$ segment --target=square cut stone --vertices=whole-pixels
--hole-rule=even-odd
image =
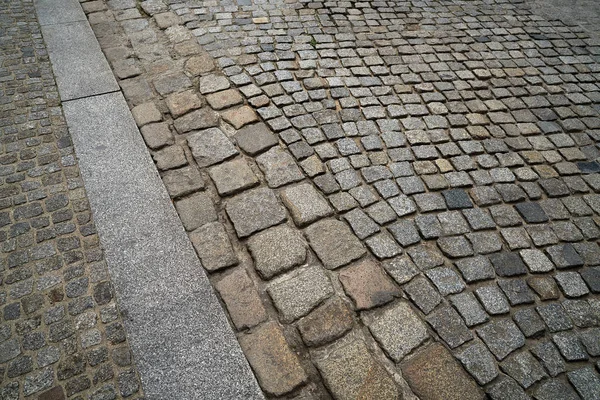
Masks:
[[[265,153],[257,157],[256,160],[261,169],[264,173],[269,187],[275,188],[304,179],[304,176],[292,157],[285,151],[279,147],[274,147]]]
[[[365,399],[375,399],[398,400],[402,398],[399,390],[393,379],[386,370],[370,353],[366,345],[361,340],[356,339],[340,344],[336,343],[325,357],[316,361],[317,367],[323,377],[324,383],[336,399],[354,400]]]
[[[305,382],[308,378],[299,361],[297,355],[293,352],[276,322],[268,322],[258,327],[250,333],[239,337],[240,345],[254,372],[262,389],[267,393],[274,396],[280,396],[290,392]]]
[[[527,389],[536,382],[548,376],[544,371],[543,367],[540,364],[528,351],[522,351],[508,357],[500,366],[503,371],[514,379],[523,387]]]
[[[311,184],[304,183],[297,186],[284,189],[280,193],[283,202],[290,212],[295,223],[301,227],[305,226],[315,221],[333,214],[333,209],[326,200]]]
[[[217,75],[208,75],[200,78],[199,84],[199,88],[200,92],[204,95],[228,89],[230,86],[229,80],[226,77]]]
[[[477,400],[484,399],[485,395],[473,379],[469,376],[446,348],[440,344],[432,344],[415,355],[401,366],[402,374],[415,394],[421,399],[464,400],[468,399]]]
[[[491,353],[487,350],[483,344],[479,343],[475,343],[465,348],[456,355],[465,368],[477,381],[480,385],[484,385],[492,381],[499,374],[494,358]]]
[[[202,103],[197,94],[196,94],[191,90],[189,90],[184,92],[172,94],[166,98],[166,104],[173,118],[176,118],[202,106]]]
[[[176,202],[175,205],[177,211],[184,226],[187,231],[192,231],[210,222],[213,222],[217,220],[217,215],[213,203],[208,194],[201,192],[182,199]]]
[[[149,148],[154,150],[169,145],[173,143],[173,137],[171,132],[169,129],[168,123],[165,122],[161,123],[150,124],[146,125],[141,128],[141,133],[146,143]]]
[[[259,324],[267,319],[267,315],[256,287],[247,273],[243,268],[236,268],[232,273],[225,276],[216,282],[215,287],[224,301],[230,316],[234,324],[237,329],[243,329],[250,328]]]
[[[491,322],[482,327],[477,329],[477,333],[495,356],[500,361],[502,360],[512,352],[525,345],[525,338],[519,329],[511,320],[506,319]]]
[[[254,186],[260,182],[252,170],[243,158],[238,158],[213,167],[209,169],[209,174],[215,185],[219,194],[222,196],[230,195]]]
[[[337,220],[330,219],[317,222],[307,228],[305,232],[311,246],[326,268],[333,269],[343,266],[361,257],[367,252],[359,240],[345,223]]]
[[[179,134],[183,134],[195,130],[211,128],[219,125],[219,116],[214,111],[207,107],[205,107],[188,113],[174,120],[174,127]]]
[[[160,112],[156,106],[153,102],[148,102],[134,107],[132,110],[132,114],[137,125],[140,127],[153,122],[158,122],[162,120],[162,116]]]
[[[190,239],[196,250],[202,262],[202,265],[209,271],[214,271],[238,264],[238,259],[233,249],[226,231],[223,225],[218,222],[212,222],[201,227],[190,233]]]
[[[206,167],[220,162],[232,157],[238,153],[237,149],[224,133],[219,128],[211,128],[205,130],[193,133],[187,138],[188,144],[196,161],[200,167]]]
[[[314,265],[291,273],[275,280],[270,283],[267,290],[281,316],[283,322],[290,323],[305,315],[334,293],[333,287],[327,275],[322,267]]]
[[[178,145],[172,145],[153,152],[152,157],[155,163],[158,170],[163,171],[173,169],[184,166],[188,164],[185,154],[182,147]]]
[[[396,362],[400,362],[405,356],[424,342],[429,336],[426,326],[408,304],[403,302],[399,302],[381,311],[373,311],[369,313],[363,314],[364,321],[375,338],[389,357]]]
[[[343,286],[345,291],[353,300],[357,310],[362,310],[372,308],[389,302],[401,295],[400,290],[388,276],[381,267],[377,265],[374,261],[368,260],[349,267],[340,272],[339,279]]]
[[[527,269],[525,265],[517,253],[501,252],[503,253],[496,253],[489,256],[489,258],[498,276],[508,277],[512,276],[525,274],[527,273]]]
[[[247,106],[243,106],[233,109],[229,109],[221,113],[222,118],[227,122],[231,124],[235,129],[239,129],[244,126],[254,122],[258,121],[258,116],[251,107]]]
[[[248,242],[248,247],[255,263],[255,267],[260,276],[264,279],[269,279],[278,274],[293,268],[304,263],[306,256],[307,246],[302,236],[295,230],[286,225],[279,225],[252,236]]]
[[[162,175],[162,180],[171,198],[177,198],[199,190],[205,187],[204,181],[198,170],[194,167],[186,167],[175,170],[168,171]]]
[[[239,130],[235,136],[238,146],[245,152],[252,156],[256,155],[278,144],[278,139],[264,123],[255,124],[246,126]]]
[[[304,342],[307,346],[319,346],[330,342],[344,335],[347,331],[351,329],[354,323],[353,318],[353,313],[341,298],[336,297],[316,309],[298,322],[298,328]]]
[[[238,91],[234,89],[229,89],[227,90],[210,94],[206,98],[208,103],[214,110],[219,110],[234,106],[242,103],[243,99]]]
[[[278,224],[287,219],[285,209],[276,197],[273,191],[267,188],[257,188],[237,195],[228,201],[225,207],[227,213],[232,222],[239,237],[245,237],[262,230]]]

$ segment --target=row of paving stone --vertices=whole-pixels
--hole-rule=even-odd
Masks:
[[[117,77],[183,223],[229,313],[243,349],[267,395],[304,398],[409,397],[412,391],[422,398],[477,398],[483,396],[473,379],[493,398],[525,398],[525,391],[537,398],[595,398],[600,382],[594,366],[600,355],[599,245],[600,181],[598,158],[598,46],[577,29],[532,16],[527,7],[513,2],[458,2],[449,6],[439,2],[353,3],[154,1],[111,0],[81,3]]]
[[[0,0],[0,35],[0,398],[4,400],[34,398],[46,400],[140,398],[142,392],[113,291],[66,124],[48,56],[32,2],[20,0]]]

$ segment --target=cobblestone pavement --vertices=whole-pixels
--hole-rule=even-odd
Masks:
[[[112,67],[184,225],[222,301],[259,383],[268,397],[303,399],[481,399],[599,399],[600,390],[600,262],[599,65],[600,45],[581,28],[536,16],[526,2],[493,0],[477,1],[312,2],[293,0],[146,0],[96,0],[81,3]]]
[[[532,6],[535,13],[538,13],[551,20],[559,19],[570,25],[579,25],[585,29],[591,36],[600,37],[600,29],[597,28],[600,23],[600,5],[597,1],[591,0],[535,0]]]
[[[56,86],[32,2],[20,0],[0,0],[0,322],[0,400],[31,398],[48,400],[73,399],[89,399],[140,398],[142,393],[115,301],[103,254],[94,226],[68,131],[66,127]]]

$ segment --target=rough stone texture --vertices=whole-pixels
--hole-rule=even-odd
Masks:
[[[268,287],[268,292],[281,315],[282,322],[291,322],[305,315],[313,309],[324,300],[332,295],[334,291],[330,281],[324,270],[319,266],[310,266],[306,268],[289,274],[271,282]]]
[[[288,270],[296,266],[303,264],[306,258],[307,246],[300,234],[285,224],[268,229],[253,236],[248,240],[248,247],[254,260],[257,271],[263,278],[268,279],[280,273]]]
[[[353,320],[352,313],[346,304],[340,298],[336,297],[316,309],[298,322],[298,327],[303,340],[307,346],[319,346],[330,342],[340,337],[353,327]]]
[[[227,202],[225,207],[228,215],[232,222],[239,237],[246,237],[256,232],[277,224],[286,220],[285,208],[280,204],[272,191],[266,188],[258,188],[240,194],[231,199]]]
[[[254,186],[260,182],[252,170],[244,159],[239,158],[231,161],[220,164],[209,169],[209,174],[215,185],[219,194],[223,196],[230,195]]]
[[[485,347],[485,346],[479,343],[475,343],[465,348],[461,351],[457,353],[457,357],[461,362],[465,368],[477,381],[480,385],[484,385],[488,383],[498,376],[498,370],[493,356]]]
[[[375,311],[369,314],[363,314],[364,319],[371,332],[388,356],[399,363],[403,358],[426,340],[429,336],[425,325],[407,303],[399,302],[379,312]]]
[[[313,222],[332,214],[333,210],[324,197],[320,195],[312,185],[308,184],[300,184],[300,185],[284,189],[280,193],[282,201],[289,210],[294,221],[300,228]]]
[[[347,268],[341,271],[338,276],[346,292],[352,299],[357,310],[362,310],[371,308],[385,304],[400,296],[400,290],[386,274],[383,269],[374,262],[370,261],[364,261]]]
[[[252,156],[256,155],[276,145],[278,142],[277,138],[264,123],[255,124],[246,126],[239,130],[235,136],[238,146],[245,152]]]
[[[275,188],[290,183],[302,180],[304,177],[301,171],[289,154],[279,147],[275,147],[255,159],[265,175],[265,177],[270,187]]]
[[[311,246],[326,268],[333,269],[343,266],[363,256],[366,251],[356,237],[344,223],[336,220],[323,220],[312,225],[305,230],[305,233]]]
[[[370,354],[366,346],[362,341],[356,340],[332,350],[326,359],[317,361],[317,366],[324,378],[325,383],[336,399],[349,399],[347,400],[372,398],[387,399],[400,399],[401,395],[397,385],[381,364]]]
[[[204,225],[190,233],[190,239],[196,250],[202,262],[202,264],[208,271],[213,271],[238,264],[238,258],[233,250],[231,243],[223,225],[218,222],[213,222]]]
[[[59,93],[33,1],[2,0],[0,23],[0,99],[0,246],[0,399],[47,399],[84,398],[107,386],[117,393],[118,375],[128,370],[135,389],[130,392],[130,400],[144,397],[135,365],[122,366],[108,356],[108,349],[118,347],[130,353],[130,338],[123,330],[124,319],[117,306],[114,289],[98,234],[72,141],[72,133],[67,127],[61,102],[70,96],[65,92]],[[78,63],[69,65],[70,76],[61,78],[62,85],[72,80],[79,89],[93,89],[96,94],[108,90],[117,90],[119,86],[96,85],[97,81],[115,82],[105,58],[100,58],[108,73],[92,75],[82,79],[80,67],[102,55],[97,53],[90,60],[88,51],[75,53],[81,49],[81,41],[52,54],[64,54],[71,51]],[[63,23],[79,27],[87,21],[77,2],[39,2],[35,4],[40,22],[53,25],[54,39]],[[97,52],[98,46],[88,25],[85,39],[92,38]],[[119,345],[110,333],[119,331]],[[68,64],[70,59],[62,58],[62,62]]]
[[[267,322],[249,333],[239,337],[240,343],[245,354],[257,377],[262,389],[268,394],[279,396],[288,393],[300,385],[308,378],[300,363],[297,356],[293,353],[280,328],[275,322]]]
[[[521,347],[525,344],[525,339],[523,335],[513,322],[509,320],[499,320],[490,323],[477,330],[478,334],[498,360],[502,360],[513,351]]]
[[[595,267],[598,256],[600,191],[598,137],[597,42],[588,38],[578,24],[593,17],[596,3],[548,0],[540,7],[529,2],[477,1],[448,4],[439,0],[405,5],[360,4],[235,1],[208,5],[173,3],[161,8],[176,15],[180,25],[169,25],[174,19],[154,16],[155,24],[138,13],[133,2],[111,0],[105,9],[122,8],[115,14],[92,11],[97,33],[132,106],[154,101],[166,121],[163,126],[173,125],[180,134],[219,125],[244,156],[263,186],[282,187],[275,195],[281,197],[296,182],[309,178],[311,187],[338,212],[342,235],[330,235],[311,226],[324,223],[315,216],[305,233],[315,254],[298,245],[292,252],[299,260],[262,270],[244,253],[243,262],[267,306],[265,280],[317,257],[330,269],[352,263],[368,249],[370,258],[383,260],[382,265],[419,311],[418,316],[450,347],[472,338],[451,351],[457,355],[472,343],[478,343],[492,359],[491,351],[528,352],[560,332],[561,351],[577,360],[576,350],[595,351],[586,334],[594,325],[593,313],[598,313]],[[533,396],[546,379],[524,389],[512,374],[491,378],[487,385],[490,398]],[[172,121],[165,98],[187,90],[204,95],[207,104]],[[506,320],[514,327],[515,338],[528,337],[524,348],[514,351],[509,335],[493,335],[482,343],[473,335]],[[289,397],[328,398],[333,392],[321,375],[312,372],[309,382]],[[157,150],[175,144],[185,146],[185,136],[173,136],[163,130],[145,141]],[[559,381],[573,388],[562,373],[595,361],[564,361],[559,349],[554,350],[566,367],[552,369]],[[344,323],[320,334],[323,342],[347,340],[336,336],[348,326]],[[229,226],[230,216],[224,213],[228,200],[215,198],[220,220]],[[237,251],[250,243],[227,227]],[[326,306],[327,302],[285,329],[292,331]],[[331,278],[345,305],[354,301],[335,280],[336,271]],[[308,364],[319,348],[296,347]],[[565,24],[556,19],[583,9],[574,24]],[[277,237],[262,242],[263,250],[276,247]],[[554,364],[535,355],[548,374]],[[198,84],[191,89],[181,75],[182,70]],[[550,11],[555,14],[548,20],[535,14]],[[260,121],[235,129],[258,116]],[[566,296],[579,302],[564,302]],[[206,180],[208,169],[200,170]]]
[[[217,220],[217,214],[213,202],[207,193],[200,192],[175,202],[175,206],[178,213],[184,226],[187,231],[192,231],[210,222],[213,222]]]
[[[267,315],[261,300],[257,289],[245,270],[242,268],[238,268],[215,283],[215,287],[225,303],[230,316],[237,329],[251,328],[267,319]]]
[[[407,380],[412,390],[419,398],[425,400],[442,399],[483,399],[485,395],[472,379],[465,372],[460,365],[444,347],[438,344],[433,344],[418,352],[414,357],[402,364],[401,368],[403,375]]]
[[[197,132],[189,136],[187,140],[188,144],[197,163],[201,167],[209,166],[230,158],[238,153],[238,151],[224,133],[219,128],[213,128]]]

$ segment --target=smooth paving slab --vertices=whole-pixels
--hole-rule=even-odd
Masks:
[[[81,21],[86,21],[86,16],[77,0],[34,0],[34,1],[38,16],[38,20],[41,26],[67,23]]]
[[[213,399],[262,399],[261,392],[179,220],[168,195],[158,175],[121,92],[70,101],[63,103],[65,115],[73,140],[98,230],[118,296],[136,363],[148,398]]]
[[[109,66],[100,48],[96,38],[87,21],[51,25],[42,25],[42,32],[52,63],[58,88],[63,101],[95,95],[118,91],[119,87]],[[42,15],[41,10],[37,13]]]

